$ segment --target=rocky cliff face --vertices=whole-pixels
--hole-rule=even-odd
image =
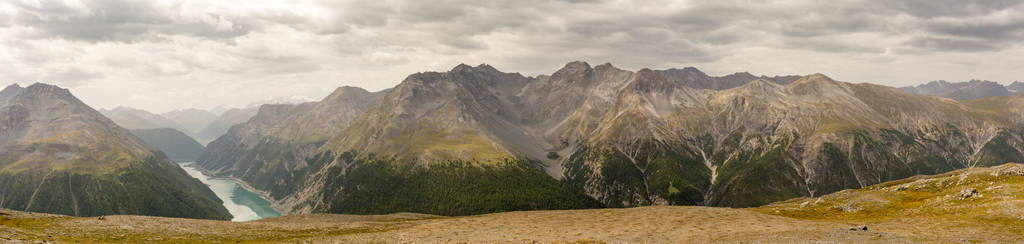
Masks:
[[[295,118],[314,113],[313,104],[264,108],[256,117],[214,142],[201,162],[203,167],[243,178],[270,192],[290,212],[333,211],[337,212],[372,211],[352,208],[354,199],[385,205],[397,202],[409,193],[445,189],[435,182],[438,187],[407,189],[402,183],[387,189],[371,188],[369,179],[391,177],[392,181],[419,182],[416,177],[430,178],[455,172],[477,172],[476,168],[486,168],[476,180],[517,165],[529,165],[559,182],[539,184],[527,192],[560,193],[535,189],[570,189],[609,207],[657,204],[686,204],[745,207],[801,196],[814,196],[924,173],[936,173],[977,165],[993,165],[1022,158],[1020,95],[963,101],[915,95],[898,89],[874,85],[839,82],[822,75],[767,77],[742,73],[712,78],[694,68],[628,71],[606,64],[596,66],[574,61],[553,74],[531,77],[501,72],[490,66],[460,65],[449,71],[412,74],[390,91],[375,94],[377,99],[351,99],[345,104],[359,104],[362,109],[330,110],[341,115],[313,123]],[[303,132],[273,137],[286,127],[310,130],[327,126],[324,121],[337,125],[302,144]],[[535,202],[533,208],[521,206],[512,209],[534,209],[551,201],[571,203],[559,207],[587,207],[589,203],[575,198]],[[416,174],[391,172],[382,169],[400,168]],[[437,204],[414,196],[405,200],[423,200],[422,204]],[[278,179],[274,181],[251,180],[258,176]],[[469,162],[454,169],[448,162]],[[466,179],[463,185],[487,184]],[[409,210],[397,203],[391,211]],[[522,177],[531,181],[549,182],[538,178]],[[250,155],[244,161],[233,155]]]
[[[155,153],[140,140],[76,98],[67,90],[55,86],[38,83],[22,89],[15,85],[0,92],[0,160],[0,204],[3,208],[84,216],[115,214],[133,214],[180,217],[226,219],[230,216],[213,193],[200,182],[192,178],[162,154]]]

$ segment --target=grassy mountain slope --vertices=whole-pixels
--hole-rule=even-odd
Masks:
[[[152,151],[142,141],[77,99],[67,90],[55,86],[36,83],[5,99],[0,115],[6,126],[0,128],[0,206],[13,209],[56,213],[79,216],[90,216],[114,214],[131,214],[195,218],[228,219],[230,215],[213,193],[199,181],[189,176],[160,152]]]
[[[837,221],[860,225],[866,225],[876,229],[900,228],[908,232],[923,232],[938,238],[961,238],[966,241],[993,241],[992,236],[1024,236],[1024,165],[1012,163],[986,168],[975,168],[959,170],[938,175],[913,177],[870,186],[860,189],[848,190],[813,198],[799,198],[763,206],[753,210],[764,213],[801,219]]]

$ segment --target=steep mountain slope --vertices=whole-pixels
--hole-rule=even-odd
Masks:
[[[912,87],[906,87],[900,88],[906,91],[917,94],[930,95],[943,97],[958,100],[966,100],[983,98],[993,96],[1004,96],[1016,93],[1017,89],[1007,87],[993,81],[973,80],[962,82],[951,83],[943,80],[939,81],[934,81],[916,86]]]
[[[380,100],[384,92],[371,93],[360,88],[350,87],[341,87],[319,102],[313,102],[294,105],[263,105],[255,116],[246,123],[233,126],[227,133],[209,144],[207,149],[198,161],[197,165],[218,174],[236,177],[245,181],[259,189],[269,191],[279,204],[285,202],[284,198],[298,190],[308,176],[318,170],[317,165],[312,165],[306,160],[317,155],[317,149],[326,142],[329,136],[340,133],[361,114]]]
[[[259,110],[259,106],[241,109],[234,108],[224,112],[214,120],[207,125],[196,134],[196,139],[204,144],[214,140],[224,134],[234,125],[245,122],[252,118]]]
[[[162,116],[148,112],[148,111],[126,107],[118,107],[111,110],[100,109],[99,112],[112,120],[120,126],[129,129],[147,129],[170,128],[184,132],[188,131],[185,127],[177,123]]]
[[[739,207],[754,206],[801,196],[815,196],[920,174],[940,173],[969,166],[998,164],[1022,158],[1021,95],[962,101],[916,95],[890,87],[840,82],[823,75],[768,77],[741,73],[715,78],[693,69],[625,71],[608,64],[593,66],[583,62],[572,62],[549,76],[525,77],[516,73],[503,73],[490,66],[459,65],[448,72],[413,73],[391,91],[379,93],[379,102],[359,103],[365,106],[336,123],[344,125],[316,136],[314,144],[277,143],[263,136],[282,129],[270,125],[293,123],[295,114],[308,114],[310,105],[270,107],[217,142],[199,162],[203,167],[245,180],[270,193],[288,213],[302,213],[318,211],[372,213],[411,211],[444,214],[469,214],[489,211],[590,207],[597,204],[611,207],[659,204],[684,204]],[[492,206],[465,200],[488,195],[509,196],[495,201],[509,204]],[[537,183],[526,187],[495,179],[515,175],[514,179]],[[496,193],[491,188],[521,191]],[[549,175],[539,178],[533,168]],[[573,197],[553,199],[554,193]],[[244,161],[233,155],[250,155]],[[574,197],[583,192],[589,199]],[[441,204],[435,195],[446,196]],[[458,187],[484,185],[479,188]]]
[[[175,122],[185,128],[186,130],[182,132],[195,136],[204,128],[219,117],[218,116],[208,111],[194,108],[189,108],[191,109],[176,110],[160,114],[163,117]]]
[[[130,130],[131,133],[153,148],[164,152],[169,159],[178,162],[192,162],[199,158],[205,149],[201,144],[182,132],[169,128],[162,128],[158,129],[136,129]]]
[[[82,216],[91,216],[113,214],[134,214],[177,217],[228,219],[230,215],[213,193],[200,182],[190,176],[160,153],[155,153],[127,131],[77,99],[67,90],[55,86],[37,83],[25,88],[7,87],[18,91],[3,94],[0,112],[0,192],[0,206],[11,209]]]

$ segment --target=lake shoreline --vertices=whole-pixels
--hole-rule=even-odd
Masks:
[[[272,198],[268,192],[262,191],[255,188],[240,179],[234,177],[228,176],[218,176],[212,172],[203,168],[196,166],[194,162],[188,162],[186,163],[179,163],[183,165],[183,166],[187,164],[192,168],[200,172],[209,178],[212,179],[228,180],[238,184],[238,185],[246,190],[251,192],[270,203],[269,207],[278,212],[282,216],[287,215],[282,210]]]

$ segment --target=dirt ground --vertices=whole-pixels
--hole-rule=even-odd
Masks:
[[[6,210],[0,211],[4,218],[0,223],[0,240],[7,242],[18,240],[30,241],[86,242],[252,242],[373,243],[562,243],[585,242],[628,243],[822,243],[907,242],[962,242],[972,236],[936,235],[923,226],[912,223],[884,223],[869,227],[868,231],[848,230],[858,224],[796,219],[765,214],[743,209],[675,206],[658,206],[637,208],[552,211],[524,211],[460,217],[444,217],[416,214],[400,214],[369,216],[319,214],[290,216],[240,223],[234,222],[136,216],[109,216],[102,218],[75,218],[55,215],[33,214]],[[988,239],[994,241],[1024,241],[1021,237],[1005,236]],[[931,231],[943,231],[941,227]]]

